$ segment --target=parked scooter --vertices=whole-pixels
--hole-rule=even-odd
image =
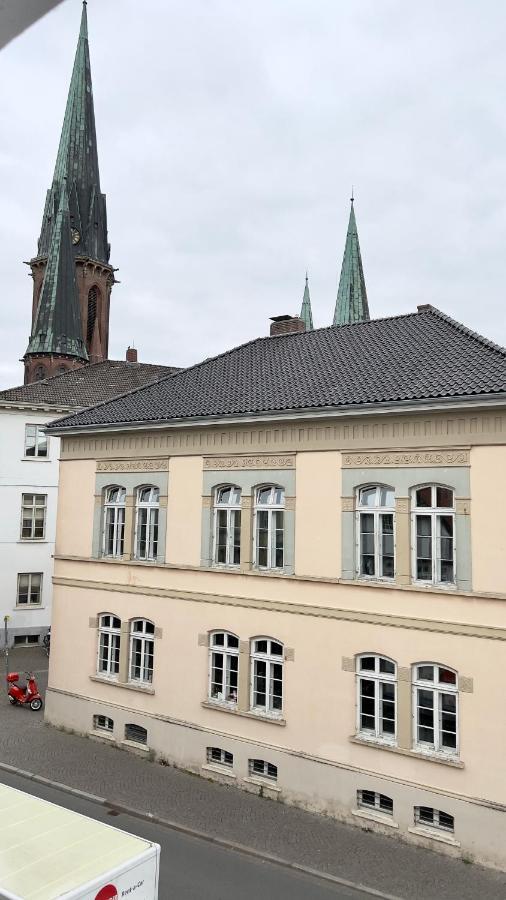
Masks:
[[[18,683],[20,677],[18,673],[12,672],[7,675],[6,678],[8,685],[8,699],[11,704],[29,705],[32,710],[37,711],[41,709],[43,705],[43,701],[41,696],[33,673],[26,672],[26,685],[22,688]]]

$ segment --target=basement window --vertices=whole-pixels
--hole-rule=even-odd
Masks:
[[[392,798],[377,792],[369,790],[357,790],[357,806],[361,808],[373,810],[391,815],[393,815],[393,802]]]
[[[147,730],[141,726],[131,723],[125,725],[125,740],[145,745],[147,744]]]
[[[222,766],[228,768],[232,768],[233,764],[233,755],[231,752],[215,747],[207,747],[207,762],[211,764]]]
[[[14,645],[16,646],[35,645],[39,643],[39,634],[21,634],[14,636]]]
[[[250,776],[254,776],[266,779],[270,781],[277,781],[278,771],[277,766],[261,759],[249,759],[249,772]]]
[[[415,816],[415,825],[421,825],[443,831],[454,833],[454,817],[446,812],[432,808],[423,806],[418,806],[414,808]]]
[[[107,732],[112,734],[114,726],[114,722],[111,718],[104,715],[93,715],[93,726],[94,730]]]

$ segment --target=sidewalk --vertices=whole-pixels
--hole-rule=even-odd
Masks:
[[[487,870],[404,844],[398,840],[374,834],[268,800],[139,758],[124,751],[84,738],[60,732],[44,724],[41,714],[22,708],[11,708],[4,694],[0,701],[0,764],[10,765],[134,809],[225,840],[239,843],[263,852],[410,900],[506,900],[506,874]],[[39,671],[47,668],[47,660],[40,651],[24,650],[13,653],[9,661],[22,670],[30,667]],[[39,684],[44,687],[45,675],[39,674]]]

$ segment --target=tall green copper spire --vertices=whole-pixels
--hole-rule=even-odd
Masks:
[[[313,330],[313,322],[311,304],[308,282],[308,275],[306,271],[305,286],[302,303],[300,317],[304,322],[306,332],[312,330]]]
[[[335,309],[333,324],[340,325],[363,321],[368,321],[370,317],[358,235],[354,209],[354,199],[352,195],[348,228]]]
[[[88,354],[82,336],[75,263],[72,245],[69,206],[66,185],[64,180],[59,191],[60,201],[52,233],[45,273],[29,344],[25,356],[51,354],[62,355],[68,357],[76,357],[84,362],[88,360]]]
[[[38,247],[38,258],[48,254],[53,229],[58,209],[63,179],[67,179],[68,200],[73,239],[74,255],[108,263],[110,250],[107,239],[106,197],[101,192],[88,39],[86,2],[83,2],[80,30],[52,184],[48,190]]]

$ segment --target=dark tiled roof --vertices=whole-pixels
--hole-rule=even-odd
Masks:
[[[179,371],[174,367],[122,361],[106,360],[57,375],[51,378],[25,385],[0,391],[0,401],[41,404],[47,406],[70,407],[85,408],[153,383],[161,377]]]
[[[222,417],[319,408],[340,408],[358,405],[482,395],[506,391],[506,351],[431,307],[425,306],[418,313],[316,330],[311,332],[257,339],[162,380],[155,384],[54,423],[53,428],[110,425],[204,417]]]

